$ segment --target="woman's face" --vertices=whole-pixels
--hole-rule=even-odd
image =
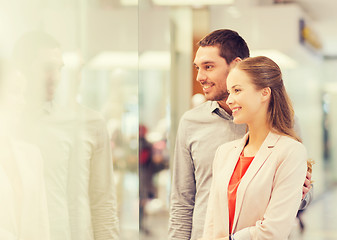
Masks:
[[[0,89],[1,89],[0,94],[0,113],[1,131],[0,135],[5,135],[9,134],[13,136],[14,132],[18,130],[19,125],[23,119],[22,118],[22,114],[25,104],[24,93],[26,85],[25,78],[18,72],[14,70],[9,69],[4,75],[2,75],[0,80],[1,84]]]
[[[266,88],[259,90],[257,90],[255,85],[252,83],[251,79],[244,71],[237,68],[234,68],[229,74],[227,80],[227,87],[229,96],[226,102],[229,107],[232,111],[233,121],[237,124],[242,124],[244,123],[249,125],[261,122],[261,121],[265,122],[266,118],[266,114],[269,101],[270,95],[270,89]]]
[[[15,70],[10,69],[7,73],[3,78],[2,81],[1,90],[1,104],[0,102],[2,112],[5,112],[10,115],[17,116],[19,116],[17,114],[21,113],[22,110],[25,104],[24,93],[25,95],[26,84],[26,80],[21,73]]]

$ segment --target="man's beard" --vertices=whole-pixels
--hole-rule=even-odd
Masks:
[[[224,92],[221,92],[215,96],[214,97],[214,98],[210,100],[214,101],[222,101],[227,100],[227,99],[229,95],[227,91],[222,91]]]

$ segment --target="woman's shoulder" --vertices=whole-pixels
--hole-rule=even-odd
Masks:
[[[239,146],[245,137],[241,138],[234,140],[224,143],[217,148],[220,150],[231,149],[231,148]]]
[[[216,152],[216,156],[221,156],[221,158],[225,157],[226,156],[235,149],[241,146],[243,147],[244,137],[239,139],[238,139],[224,143],[218,147]]]
[[[307,158],[307,150],[304,144],[289,136],[284,136],[282,135],[279,140],[275,147],[281,152],[283,153],[282,156],[298,156],[298,158],[305,159]]]
[[[291,137],[292,136],[281,135],[279,140],[278,145],[283,145],[281,146],[293,148],[305,149],[305,147],[303,143]]]

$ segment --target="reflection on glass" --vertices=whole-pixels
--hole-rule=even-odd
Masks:
[[[143,67],[139,69],[140,79],[139,84],[140,100],[139,104],[140,110],[139,118],[140,122],[139,129],[139,177],[141,185],[139,190],[140,232],[141,239],[166,239],[168,210],[169,180],[169,155],[168,151],[169,113],[169,89],[167,88],[169,81],[168,65],[161,65],[160,58],[153,57],[152,60],[151,69]],[[144,64],[142,56],[149,54],[145,52],[140,57],[140,66]],[[159,54],[154,55],[159,56]]]
[[[24,34],[17,42],[14,47],[14,60],[20,71],[27,79],[26,104],[24,116],[26,120],[24,128],[26,140],[38,146],[43,158],[47,203],[49,216],[50,234],[53,239],[94,239],[99,237],[103,239],[115,239],[118,235],[118,224],[111,152],[107,131],[103,118],[100,114],[69,99],[67,105],[63,106],[53,101],[56,88],[60,80],[63,61],[60,46],[52,36],[41,31],[33,31]],[[73,79],[68,80],[72,82],[78,82],[77,74],[73,74]],[[72,71],[79,70],[72,67]]]
[[[21,140],[18,135],[20,126],[24,101],[23,95],[25,88],[25,78],[12,66],[2,65],[0,77],[0,144],[1,149],[0,156],[0,190],[2,198],[0,209],[0,239],[18,239],[19,235],[23,239],[49,239],[49,235],[48,212],[46,203],[45,184],[43,177],[43,161],[38,148]]]
[[[138,181],[137,136],[138,132],[137,71],[137,54],[133,64],[129,60],[120,65],[120,61],[112,61],[111,55],[127,55],[131,52],[137,52],[137,39],[132,36],[128,42],[128,34],[123,29],[133,26],[137,27],[136,7],[123,7],[102,1],[33,1],[27,5],[25,1],[15,0],[7,3],[0,2],[0,14],[9,23],[13,24],[13,28],[1,28],[2,34],[0,54],[0,88],[1,92],[0,111],[1,132],[0,141],[1,152],[0,157],[1,196],[5,196],[0,209],[0,239],[47,239],[78,240],[134,239],[138,237]],[[111,24],[119,25],[111,32]],[[108,57],[97,59],[107,53]],[[120,23],[121,16],[126,20]]]

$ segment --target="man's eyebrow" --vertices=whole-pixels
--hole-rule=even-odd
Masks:
[[[214,64],[216,62],[212,61],[203,61],[205,62],[201,62],[200,66],[201,65]],[[196,66],[198,65],[196,63],[192,63]]]
[[[216,62],[212,61],[207,61],[200,63],[203,65],[210,64],[214,64]]]

